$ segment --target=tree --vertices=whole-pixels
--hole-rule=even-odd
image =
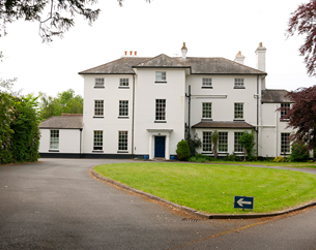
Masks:
[[[285,119],[289,119],[287,128],[291,127],[295,132],[295,133],[290,136],[292,143],[296,143],[301,145],[304,144],[306,145],[308,150],[313,150],[316,146],[316,84],[312,87],[306,88],[300,88],[294,91],[289,92],[286,96],[290,98],[294,103],[291,109],[287,111],[286,115],[284,117]],[[279,108],[278,111],[284,110],[286,108]]]
[[[41,96],[40,115],[42,119],[46,119],[53,116],[61,116],[62,113],[67,113],[82,114],[83,112],[83,98],[79,95],[75,95],[75,94],[74,90],[70,89],[68,89],[68,90],[61,93],[58,93],[56,97],[47,96],[46,94],[42,93],[40,93]]]
[[[16,20],[22,19],[25,21],[35,21],[39,23],[39,34],[44,42],[51,42],[54,36],[60,37],[74,25],[74,15],[81,15],[91,25],[98,17],[101,9],[91,9],[90,7],[98,2],[98,0],[35,0],[31,1],[27,0],[0,0],[0,34],[6,35],[6,25]],[[123,0],[117,0],[121,7]],[[150,2],[150,0],[146,0],[146,2]]]
[[[291,15],[288,25],[287,33],[288,37],[293,36],[296,32],[300,35],[306,35],[305,41],[303,45],[299,49],[301,56],[304,56],[304,60],[307,69],[307,73],[311,76],[316,76],[315,68],[316,66],[316,42],[315,44],[316,38],[316,0],[312,0],[308,3],[299,5],[299,6]]]
[[[246,131],[244,131],[238,140],[238,141],[241,145],[246,151],[247,155],[249,158],[253,157],[253,152],[255,144],[254,137],[254,133],[249,133]]]
[[[213,150],[214,158],[217,158],[218,156],[217,146],[218,147],[219,134],[217,130],[214,130],[214,132],[212,132],[211,137],[211,141],[213,145]]]
[[[179,160],[186,160],[190,157],[191,153],[190,155],[190,149],[187,141],[185,140],[181,140],[177,145],[177,151],[176,149],[177,156]]]

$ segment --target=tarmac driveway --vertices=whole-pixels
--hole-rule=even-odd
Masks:
[[[277,244],[280,239],[277,235],[282,232],[282,224],[298,226],[297,221],[302,221],[298,216],[269,219],[245,220],[215,220],[197,221],[184,215],[172,212],[170,208],[161,205],[94,179],[89,173],[89,168],[103,163],[126,162],[117,160],[65,159],[41,159],[39,163],[15,165],[0,166],[0,249],[165,249],[249,249],[274,249],[280,249],[273,246],[274,242],[270,241],[271,236]],[[297,249],[290,241],[291,234],[282,235],[284,241],[289,243],[284,249]],[[298,249],[310,249],[316,244],[314,236],[308,243],[307,247]],[[262,248],[256,248],[256,239],[261,239]],[[310,223],[309,232],[314,235],[313,228],[315,224]],[[299,213],[307,221],[311,221],[303,213]],[[316,210],[312,209],[314,215]],[[296,234],[295,229],[292,233]]]

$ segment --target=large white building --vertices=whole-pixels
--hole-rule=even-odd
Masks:
[[[243,131],[254,131],[257,143],[256,147],[258,156],[267,157],[273,157],[290,152],[289,141],[290,129],[286,129],[287,123],[283,118],[285,112],[275,112],[278,107],[289,107],[291,101],[285,97],[287,90],[268,90],[265,86],[266,75],[265,68],[265,59],[266,49],[260,44],[256,51],[257,65],[256,69],[244,65],[244,58],[239,51],[234,61],[223,58],[207,58],[187,57],[187,50],[185,43],[181,49],[182,57],[172,57],[162,54],[152,58],[137,57],[135,52],[116,60],[97,67],[86,70],[78,73],[84,78],[84,103],[83,122],[76,135],[66,132],[61,124],[57,127],[47,126],[47,122],[63,118],[55,117],[51,118],[41,124],[42,136],[40,146],[40,152],[43,157],[58,157],[113,158],[127,158],[147,156],[151,159],[155,157],[169,159],[176,154],[177,143],[185,137],[185,130],[188,126],[191,130],[191,134],[197,134],[202,142],[202,147],[197,150],[203,154],[212,155],[212,147],[210,138],[212,131],[217,130],[219,134],[218,152],[220,157],[229,154],[243,155],[238,139]],[[67,148],[62,144],[67,142]]]

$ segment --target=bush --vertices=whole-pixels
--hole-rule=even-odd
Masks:
[[[280,156],[276,157],[273,159],[273,162],[284,162],[285,161],[284,157]]]
[[[226,161],[242,161],[242,158],[236,155],[232,154],[231,155],[229,154],[223,159]]]
[[[244,131],[242,135],[239,139],[238,141],[242,146],[242,147],[246,149],[247,153],[247,155],[250,161],[253,160],[253,149],[255,145],[254,138],[254,133],[249,133],[246,131]]]
[[[211,159],[211,157],[204,155],[200,154],[196,154],[198,155],[193,156],[188,159],[188,161],[193,162],[200,162],[204,163],[210,161]]]
[[[291,149],[291,153],[289,157],[288,156],[288,161],[293,162],[304,162],[308,161],[310,156],[307,147],[304,145],[297,144],[293,144],[292,148]]]
[[[185,140],[181,140],[177,145],[177,151],[176,149],[177,156],[179,160],[186,160],[191,156],[190,151],[190,149],[187,141]]]

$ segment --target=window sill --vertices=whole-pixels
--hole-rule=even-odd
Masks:
[[[103,88],[104,89],[106,87],[102,86],[94,86],[94,88]]]
[[[239,87],[235,86],[234,89],[245,89],[245,87]]]
[[[213,121],[213,119],[211,118],[202,118],[201,121],[207,121],[205,122],[209,121]]]
[[[117,153],[128,153],[128,151],[119,151],[121,150],[117,151]]]
[[[245,121],[245,119],[241,118],[236,118],[232,121]]]
[[[209,86],[202,86],[202,89],[213,89],[213,87],[211,86],[207,87]]]
[[[103,153],[105,151],[101,150],[94,150],[91,152],[96,153]]]
[[[129,117],[125,116],[119,116],[118,119],[129,119]]]
[[[129,89],[131,87],[127,86],[120,86],[117,88],[122,89]]]
[[[59,152],[59,150],[49,150],[49,152]]]
[[[167,81],[155,81],[155,83],[167,83]]]
[[[155,120],[154,123],[167,123],[167,121],[163,120],[159,121],[161,120]]]
[[[280,122],[289,122],[289,119],[280,119]]]
[[[93,118],[104,118],[104,116],[93,116]]]

